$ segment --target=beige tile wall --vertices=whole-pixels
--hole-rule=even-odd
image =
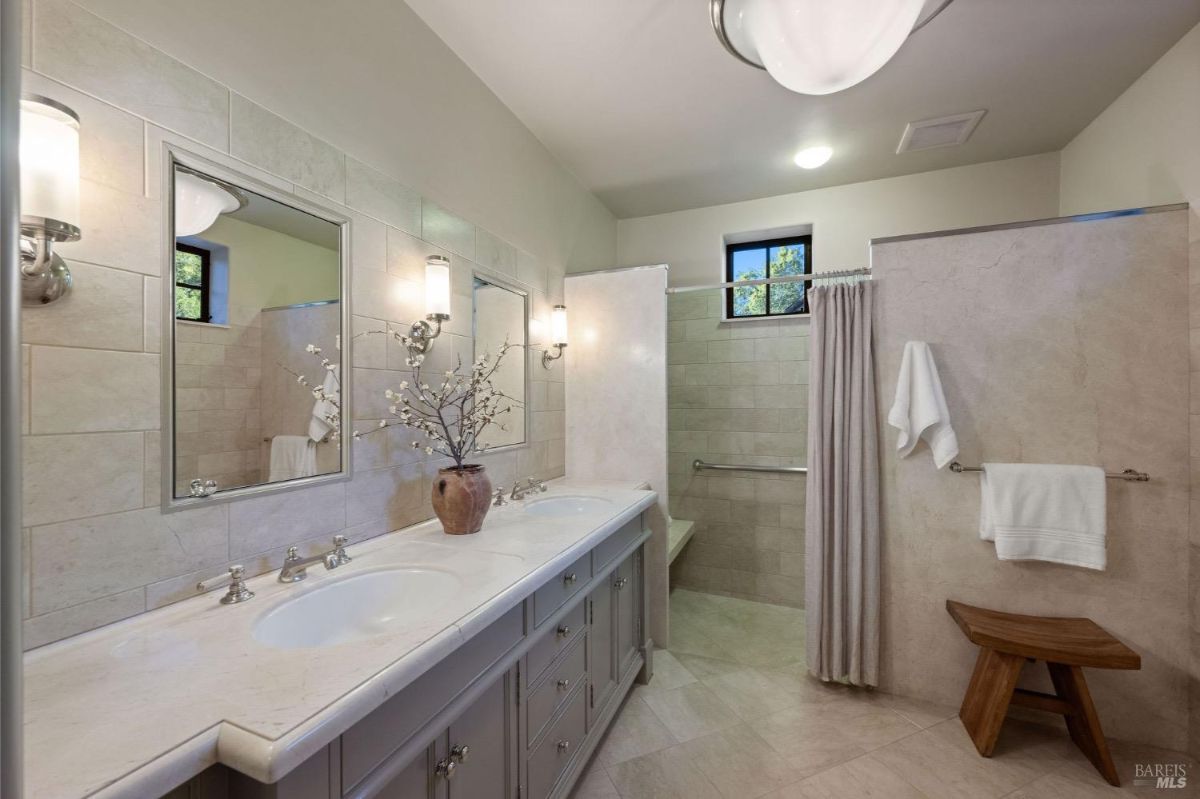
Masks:
[[[1113,472],[1132,467],[1150,473],[1150,483],[1107,482],[1107,568],[1102,572],[1043,562],[1002,562],[978,535],[980,491],[978,476],[935,470],[925,447],[903,461],[895,457],[896,431],[886,427],[882,437],[882,690],[957,705],[966,688],[977,652],[945,612],[947,598],[1018,613],[1092,618],[1142,655],[1141,671],[1088,670],[1089,684],[1107,735],[1175,749],[1186,748],[1188,728],[1188,518],[1189,514],[1187,212],[1171,212],[876,245],[871,254],[878,287],[876,349],[880,419],[890,405],[905,340],[926,340],[934,350],[964,462],[1092,463]],[[1044,666],[1026,668],[1024,687],[1049,689]]]
[[[805,478],[801,475],[742,472],[694,471],[690,465],[697,457],[709,462],[760,465],[804,465],[807,454],[808,318],[722,323],[720,291],[669,295],[669,390],[670,504],[672,517],[696,521],[696,534],[672,566],[672,581],[681,587],[798,607],[804,603],[804,518]]]
[[[37,646],[194,595],[194,583],[240,561],[254,574],[276,567],[290,543],[313,552],[340,531],[359,541],[430,517],[430,481],[439,464],[414,453],[402,431],[386,431],[353,445],[353,481],[165,515],[159,510],[161,217],[160,172],[163,142],[172,142],[281,188],[336,204],[352,219],[352,324],[355,331],[401,328],[420,315],[424,257],[437,252],[452,258],[454,319],[434,348],[429,368],[446,368],[454,355],[471,355],[471,272],[484,269],[525,284],[535,318],[548,319],[550,304],[561,300],[563,266],[544,263],[275,115],[65,0],[34,0],[32,43],[26,55],[25,89],[62,101],[81,116],[82,240],[58,249],[74,270],[76,290],[59,304],[26,312],[24,341],[27,363],[25,491],[28,583],[26,645]],[[531,350],[530,445],[484,456],[496,483],[510,485],[518,475],[558,476],[564,471],[563,362],[545,372]],[[367,428],[384,414],[382,392],[404,378],[403,354],[384,334],[359,339],[349,366],[357,426]]]

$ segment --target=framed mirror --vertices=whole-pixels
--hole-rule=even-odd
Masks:
[[[164,175],[168,233],[164,287],[164,507],[176,507],[347,478],[349,461],[342,365],[347,337],[348,220],[328,208],[182,152],[169,150]]]
[[[495,356],[506,341],[515,348],[505,357],[493,378],[495,387],[519,403],[502,422],[505,429],[489,432],[488,450],[525,444],[527,440],[529,406],[527,341],[528,297],[525,292],[490,275],[475,273],[473,277],[473,324],[474,358],[478,358],[486,353]]]

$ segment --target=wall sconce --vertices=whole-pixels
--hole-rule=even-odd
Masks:
[[[80,215],[79,118],[71,109],[53,100],[38,95],[24,94],[20,103],[20,169],[22,302],[26,305],[50,304],[68,293],[72,285],[71,273],[62,258],[53,251],[53,243],[74,241],[81,238]]]
[[[426,258],[425,297],[426,319],[413,323],[406,344],[411,358],[425,355],[433,347],[433,340],[440,335],[443,322],[450,321],[451,297],[450,262],[445,256],[433,255]]]
[[[548,350],[542,353],[542,364],[545,369],[550,369],[553,361],[561,358],[568,343],[567,311],[565,305],[555,305],[551,311],[550,334],[550,343],[556,352],[552,356]]]

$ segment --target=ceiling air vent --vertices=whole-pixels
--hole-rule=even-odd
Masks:
[[[960,145],[967,141],[987,110],[978,110],[972,112],[913,122],[907,124],[896,151],[897,154]]]

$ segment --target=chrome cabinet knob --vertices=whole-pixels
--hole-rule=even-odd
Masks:
[[[447,780],[452,779],[457,768],[456,762],[448,759],[440,760],[436,765],[435,770],[436,775]]]
[[[614,581],[614,586],[617,590],[621,590],[625,588],[628,582],[628,578],[622,577]]]
[[[570,750],[571,744],[569,740],[561,740],[557,742],[557,750],[561,753],[565,753]]]
[[[572,572],[564,575],[563,580],[564,585],[567,586],[573,585],[577,580],[577,574]]]
[[[557,687],[560,691],[565,690],[570,686],[570,679],[561,679],[557,681]]]
[[[450,760],[459,764],[463,763],[468,759],[469,753],[469,746],[465,745],[456,745],[452,747],[450,755]]]
[[[570,635],[572,629],[567,625],[559,625],[556,632],[559,638],[564,638]]]

